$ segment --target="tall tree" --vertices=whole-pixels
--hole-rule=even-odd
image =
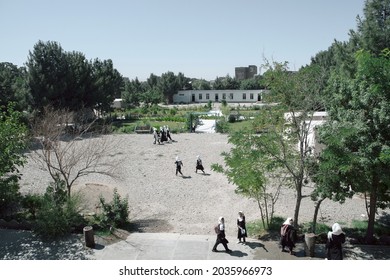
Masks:
[[[179,87],[178,80],[174,73],[169,71],[167,72],[162,74],[161,77],[158,82],[158,89],[162,94],[164,97],[166,103],[173,103],[173,95],[180,89]]]
[[[271,102],[278,102],[281,107],[270,108],[270,110],[282,110],[283,114],[273,114],[268,119],[268,124],[260,121],[258,131],[267,131],[267,135],[273,135],[260,142],[260,146],[264,153],[273,158],[275,162],[282,166],[291,179],[296,193],[296,198],[294,216],[294,223],[298,226],[300,208],[301,202],[304,197],[303,190],[309,175],[310,160],[313,156],[313,147],[309,141],[310,134],[313,128],[312,123],[315,112],[323,108],[323,100],[322,93],[325,88],[322,68],[315,66],[305,67],[296,73],[289,71],[287,63],[275,63],[272,65],[268,65],[268,71],[264,74],[266,85],[272,92],[267,96],[267,100]],[[284,124],[280,129],[280,122]],[[262,128],[265,124],[267,129]]]
[[[229,136],[229,141],[233,146],[231,150],[222,154],[225,162],[225,168],[220,164],[213,164],[212,169],[226,175],[229,181],[237,186],[236,193],[247,197],[256,201],[260,212],[261,219],[264,229],[268,229],[272,221],[274,212],[274,207],[280,193],[282,185],[286,185],[287,181],[287,173],[282,170],[280,162],[275,161],[275,156],[278,152],[274,149],[271,153],[269,149],[265,149],[265,143],[274,142],[275,135],[273,132],[278,130],[282,133],[284,122],[283,117],[269,118],[271,111],[265,110],[261,111],[255,123],[255,129],[263,128],[263,133],[254,135],[252,128],[234,133]],[[267,124],[267,129],[259,123]],[[272,126],[273,131],[269,130]]]
[[[94,83],[96,90],[94,94],[95,105],[100,111],[105,112],[109,111],[111,109],[111,105],[116,96],[120,96],[123,83],[123,79],[120,73],[114,68],[112,60],[108,59],[109,60],[100,61],[99,59],[95,59],[93,63],[93,73]]]
[[[337,170],[333,176],[323,177],[322,183],[329,186],[340,185],[342,190],[349,189],[357,193],[364,193],[368,199],[368,206],[367,211],[369,219],[366,235],[366,241],[370,243],[373,239],[375,216],[378,208],[388,207],[390,199],[389,193],[390,185],[390,162],[389,158],[390,150],[390,133],[388,128],[390,124],[390,99],[389,95],[390,89],[390,52],[387,50],[378,57],[366,51],[360,51],[356,57],[357,68],[356,75],[351,78],[338,72],[334,73],[330,89],[334,94],[331,100],[330,112],[330,121],[319,130],[323,142],[326,146],[321,156],[320,169],[325,173],[326,169]]]
[[[3,62],[5,63],[0,63],[0,106],[7,106],[7,103],[14,102],[15,108],[19,110],[24,110],[28,109],[27,104],[29,97],[29,93],[26,81],[26,70],[23,66],[19,68],[11,63]]]
[[[38,110],[49,104],[56,107],[61,107],[66,106],[66,100],[67,78],[69,75],[69,66],[66,55],[62,48],[58,43],[50,41],[46,43],[40,40],[29,53],[28,60],[26,64],[28,69],[28,81],[32,97],[31,107]]]
[[[375,55],[379,55],[383,49],[390,47],[390,0],[366,0],[364,10],[363,9],[364,16],[357,18],[358,22],[357,31],[352,33],[352,38],[358,42],[360,48],[370,51]]]

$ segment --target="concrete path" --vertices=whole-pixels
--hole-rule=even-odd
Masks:
[[[0,229],[0,259],[7,260],[320,260],[325,258],[324,244],[316,244],[315,258],[306,257],[303,243],[297,243],[294,256],[282,251],[277,241],[267,241],[248,238],[246,244],[236,244],[236,237],[230,236],[226,237],[230,242],[229,247],[233,252],[229,254],[225,252],[221,243],[218,248],[219,252],[211,252],[215,239],[215,235],[186,235],[174,233],[132,233],[123,240],[106,246],[97,237],[95,249],[85,248],[82,235],[72,235],[59,241],[44,242],[29,231]],[[347,242],[344,246],[344,260],[390,260],[390,246],[351,245]]]
[[[228,247],[232,250],[232,253],[226,253],[222,245],[217,246],[218,252],[212,252],[212,248],[215,242],[215,236],[203,235],[185,235],[170,233],[132,233],[124,240],[110,245],[104,246],[97,244],[88,258],[103,260],[248,260],[259,259],[268,260],[309,259],[304,252],[303,244],[298,244],[295,256],[285,252],[281,252],[278,243],[274,241],[265,242],[248,238],[246,244],[236,244],[236,237],[226,237],[229,241]]]

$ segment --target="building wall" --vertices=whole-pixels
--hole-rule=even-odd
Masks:
[[[196,103],[208,103],[209,101],[214,102],[222,102],[222,100],[226,100],[227,103],[254,103],[262,101],[262,95],[266,90],[187,90],[185,91],[178,91],[178,93],[173,95],[173,103],[178,104],[185,103],[183,104]]]
[[[253,78],[256,74],[257,76],[257,66],[253,65],[249,65],[248,67],[236,67],[235,70],[235,78],[238,80],[243,80]]]

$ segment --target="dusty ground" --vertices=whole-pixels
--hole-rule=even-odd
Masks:
[[[236,224],[237,211],[242,210],[246,215],[247,221],[259,220],[259,212],[256,202],[236,194],[234,185],[229,184],[225,176],[211,171],[210,167],[212,163],[223,163],[222,152],[231,150],[225,134],[183,134],[171,135],[175,142],[162,145],[154,145],[152,134],[106,136],[116,149],[110,153],[109,159],[116,162],[115,178],[95,174],[80,178],[72,191],[76,192],[80,191],[85,199],[85,211],[96,211],[100,194],[109,200],[115,187],[123,197],[128,196],[130,212],[130,218],[137,230],[147,232],[170,232],[192,234],[210,234],[219,216],[224,216],[227,224],[227,232],[236,231]],[[342,204],[324,200],[319,216],[319,221],[330,225],[336,222],[346,225],[354,219],[359,220],[365,219],[364,201],[358,196]],[[43,192],[50,180],[46,172],[34,161],[30,160],[28,164],[22,170],[22,192]],[[289,189],[284,189],[275,207],[276,215],[284,217],[293,216],[295,204],[294,192]],[[300,222],[311,221],[315,205],[307,197],[302,204],[300,213]],[[207,174],[195,173],[195,164],[197,154],[201,156]],[[182,170],[184,176],[176,176],[174,163],[176,155],[182,159],[184,166]]]

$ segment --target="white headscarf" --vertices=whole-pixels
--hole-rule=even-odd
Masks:
[[[332,235],[339,235],[345,233],[342,230],[341,226],[337,223],[334,223],[332,227],[332,231],[329,231],[328,234],[328,239],[332,239]]]
[[[176,156],[176,161],[180,161],[179,156]]]
[[[197,160],[200,159],[200,155],[197,155]]]
[[[289,224],[287,225],[292,225],[293,223],[293,218],[292,217],[288,217],[284,223],[282,224],[284,225]]]

